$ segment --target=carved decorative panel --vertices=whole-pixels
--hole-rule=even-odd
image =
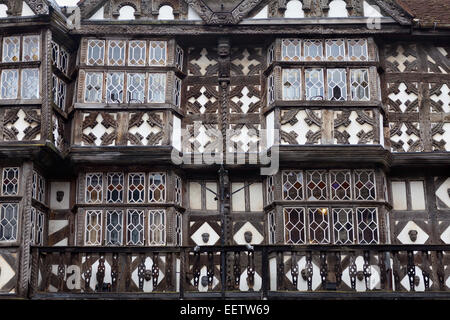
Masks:
[[[421,138],[420,130],[420,126],[419,122],[399,121],[390,123],[390,132],[391,148],[393,152],[421,152],[423,149],[423,144]]]
[[[260,125],[242,124],[231,124],[228,133],[227,138],[229,137],[230,146],[232,150],[227,150],[233,152],[256,152],[260,151]]]
[[[231,75],[258,75],[261,70],[261,66],[263,59],[262,52],[262,48],[243,48],[245,49],[237,48],[233,48],[231,55]]]
[[[101,146],[116,145],[117,132],[116,131],[118,126],[116,113],[98,112],[92,112],[88,113],[83,113],[82,132],[82,140],[81,145],[90,145]]]
[[[188,74],[188,75],[203,76],[207,75],[210,76],[218,74],[218,56],[216,50],[212,48],[189,48]]]
[[[386,51],[385,51],[387,70],[389,72],[413,72],[418,71],[418,59],[417,46],[414,44],[409,45],[407,44],[393,44],[386,46]]]
[[[27,108],[23,109],[17,108],[10,108],[4,109],[3,126],[3,136],[5,141],[25,141],[40,140],[41,136],[40,134],[41,128],[41,113],[40,109],[33,109]]]
[[[127,139],[128,139],[128,145],[149,145],[147,146],[161,145],[164,135],[164,130],[163,114],[159,112],[139,112],[137,113],[129,113],[129,119]]]
[[[188,114],[192,114],[217,113],[219,106],[219,91],[218,86],[204,85],[196,85],[192,86],[188,86],[186,95],[187,103],[187,110]]]
[[[230,106],[230,113],[259,113],[261,106],[261,86],[231,86],[231,90],[230,95],[231,98],[229,102]]]
[[[309,109],[303,110],[291,109],[284,111],[283,109],[281,116],[281,131],[280,133],[282,144],[320,144],[320,141],[322,133],[322,123],[321,112],[320,110],[316,111]]]
[[[418,94],[419,96],[418,87],[418,83],[415,82],[411,83],[405,83],[392,83],[388,84],[388,104],[390,112],[403,113],[407,113],[418,112],[418,106],[419,108],[418,99]]]
[[[378,127],[374,112],[371,110],[356,110],[354,111],[347,110],[343,111],[334,111],[334,140],[336,144],[375,144],[375,132]]]
[[[204,152],[207,150],[212,151],[216,151],[220,150],[221,138],[221,133],[218,129],[218,124],[203,124],[195,123],[186,125],[186,129],[189,137],[185,137],[184,144],[184,152]]]

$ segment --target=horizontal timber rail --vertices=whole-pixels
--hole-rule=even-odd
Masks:
[[[30,283],[30,297],[36,299],[174,299],[294,299],[298,298],[307,299],[431,298],[450,298],[450,245],[443,245],[257,245],[253,246],[153,247],[32,247],[32,271]],[[221,266],[221,255],[225,255],[225,270]],[[226,282],[222,283],[222,272],[225,272]]]

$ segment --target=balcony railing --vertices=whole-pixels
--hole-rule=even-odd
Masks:
[[[309,298],[370,297],[386,298],[393,297],[450,297],[450,245],[372,245],[327,246],[314,245],[310,246],[256,246],[252,248],[241,246],[192,248],[184,247],[33,247],[30,298],[161,298],[233,298],[272,299],[305,297]]]

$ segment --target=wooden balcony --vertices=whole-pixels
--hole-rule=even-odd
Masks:
[[[355,299],[380,298],[384,299],[401,298],[450,298],[450,245],[351,245],[347,246],[325,245],[304,246],[256,246],[249,248],[244,246],[212,247],[33,247],[32,252],[32,266],[29,296],[33,299],[173,299],[220,299],[224,298],[255,299],[333,299],[350,298]]]

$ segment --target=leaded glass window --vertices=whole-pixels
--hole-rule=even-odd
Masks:
[[[18,195],[19,185],[19,168],[15,167],[10,167],[12,168],[3,168],[2,179],[2,195],[7,196]]]
[[[123,229],[123,212],[120,210],[111,210],[106,212],[106,226],[105,230],[106,236],[105,234],[106,245],[122,245],[123,241],[122,242],[123,235],[122,237]]]
[[[145,174],[143,173],[129,173],[128,176],[128,202],[131,203],[143,203],[145,199]]]
[[[175,237],[176,237],[175,241],[175,245],[180,246],[182,245],[182,214],[179,212],[176,213],[175,233]]]
[[[348,41],[349,53],[349,60],[352,61],[367,61],[368,59],[367,39],[349,39]]]
[[[182,85],[181,79],[180,79],[177,77],[175,77],[174,90],[174,102],[175,106],[180,107],[181,103],[181,83]]]
[[[301,70],[297,69],[283,69],[282,76],[283,80],[283,100],[301,100]]]
[[[69,54],[64,48],[60,47],[59,53],[58,66],[60,68],[62,72],[67,74],[68,70],[69,56]]]
[[[22,79],[21,88],[21,98],[24,99],[38,99],[39,97],[39,85],[40,81],[39,76],[39,69],[22,69],[22,73],[21,75]]]
[[[298,39],[283,39],[282,42],[282,61],[300,61],[301,55],[301,41]]]
[[[269,244],[275,244],[276,242],[276,224],[275,213],[276,212],[272,211],[268,213],[268,228],[269,240]]]
[[[129,66],[144,66],[146,62],[146,42],[144,41],[130,41],[129,44],[128,62]]]
[[[132,210],[127,210],[127,245],[144,245],[144,210],[130,209]]]
[[[267,66],[268,66],[274,61],[275,57],[275,49],[274,44],[271,44],[268,49],[267,54]]]
[[[306,93],[306,100],[310,100],[323,99],[324,97],[324,82],[323,69],[306,69],[305,77]]]
[[[307,200],[328,200],[327,185],[327,172],[322,170],[315,170],[313,171],[306,171],[306,175],[307,181],[306,185],[307,187]]]
[[[103,195],[103,177],[102,173],[88,173],[87,175],[86,173],[85,198],[85,202],[88,203],[102,203]]]
[[[165,220],[165,210],[149,210],[149,245],[165,245],[166,238],[165,227],[166,229]]]
[[[323,44],[321,40],[305,40],[304,43],[304,57],[305,61],[321,61],[323,56]]]
[[[274,81],[274,79],[273,75],[270,75],[267,80],[267,98],[268,104],[270,104],[274,102],[275,100]]]
[[[31,207],[30,214],[30,240],[32,245],[35,245],[36,239],[36,209],[33,207]]]
[[[166,42],[164,41],[150,41],[149,64],[151,66],[165,66],[166,64]]]
[[[166,74],[162,73],[156,73],[152,74],[149,74],[149,87],[148,102],[153,103],[164,103],[165,101],[166,78]]]
[[[57,107],[58,106],[60,109],[64,110],[66,98],[66,94],[67,86],[65,82],[57,77],[57,76],[53,74],[52,77],[52,87],[53,101]]]
[[[294,201],[299,200],[303,200],[303,175],[302,171],[282,171],[283,185],[283,200],[289,200]]]
[[[0,206],[0,241],[11,242],[17,240],[18,222],[18,203],[2,203]]]
[[[308,208],[309,228],[309,242],[313,244],[326,244],[330,243],[329,224],[329,219],[328,208]]]
[[[107,179],[106,202],[108,203],[122,203],[123,201],[124,178],[124,174],[115,172],[113,173],[108,173],[107,175]]]
[[[59,59],[59,52],[60,48],[58,44],[52,41],[51,46],[52,46],[51,57],[52,62],[54,65],[58,65]]]
[[[131,73],[127,74],[127,102],[132,103],[144,103],[145,101],[145,74],[138,73],[132,74],[134,73]]]
[[[343,39],[328,39],[330,40],[326,40],[326,56],[327,60],[334,61],[344,61],[346,57],[345,47],[345,43]]]
[[[22,40],[23,44],[22,61],[38,61],[40,57],[40,36],[36,35],[32,35],[34,36],[24,36]]]
[[[184,69],[183,68],[183,63],[184,53],[183,49],[179,46],[177,44],[176,48],[175,61],[175,66],[180,70]]]
[[[46,184],[45,183],[45,179],[39,174],[35,171],[33,171],[32,184],[32,198],[43,203],[45,202],[45,188]]]
[[[1,84],[1,98],[4,99],[17,99],[18,95],[18,80],[19,74],[18,70],[8,69],[4,69],[3,71],[2,69]]]
[[[3,54],[2,61],[5,62],[18,62],[20,58],[20,38],[18,37],[6,37],[4,38],[3,39]]]
[[[120,72],[117,72],[113,73],[107,73],[106,94],[106,99],[108,103],[121,103],[123,102],[124,78],[124,73]]]
[[[333,208],[332,211],[333,222],[334,238],[334,244],[354,244],[354,231],[353,214],[353,210],[350,208]]]
[[[45,214],[41,211],[37,210],[35,228],[36,228],[34,242],[35,245],[43,245],[44,241],[44,224]]]
[[[350,81],[351,85],[351,95],[353,101],[366,101],[370,100],[369,74],[368,69],[351,69],[351,77]]]
[[[330,173],[330,182],[331,200],[351,200],[352,198],[351,189],[352,191],[351,184],[351,176],[350,171],[346,170],[331,170]]]
[[[86,72],[85,87],[85,102],[94,102],[101,103],[102,101],[103,76],[103,73],[98,72],[92,73],[93,72],[88,72],[87,74]]]
[[[358,235],[358,240],[360,244],[377,244],[379,240],[378,229],[378,225],[377,208],[356,208],[357,215]]]
[[[347,84],[346,69],[327,69],[328,95],[328,100],[339,101],[343,101],[347,100]]]
[[[175,203],[181,206],[182,204],[182,181],[180,177],[176,175],[175,176]]]
[[[284,215],[285,231],[285,244],[305,244],[305,223],[304,208],[292,207],[294,208],[283,208]]]
[[[267,204],[269,204],[273,202],[274,200],[274,192],[275,188],[274,183],[274,177],[272,176],[268,176],[266,181],[267,195]]]
[[[149,202],[165,202],[165,196],[166,174],[164,173],[150,173],[149,176]]]
[[[126,43],[125,41],[111,40],[109,41],[108,42],[108,65],[115,66],[121,66],[125,65],[125,51]]]
[[[86,213],[85,244],[88,245],[101,245],[102,233],[102,210],[87,210]]]
[[[105,41],[101,40],[89,40],[88,43],[88,47],[87,64],[90,65],[103,65],[104,63],[105,49]]]
[[[355,200],[376,200],[376,193],[375,176],[374,171],[370,170],[354,170],[354,182],[355,188],[354,192],[355,196]]]

